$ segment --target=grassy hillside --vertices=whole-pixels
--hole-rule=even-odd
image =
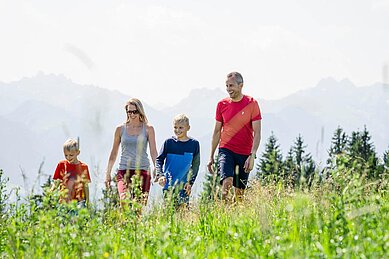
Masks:
[[[133,208],[122,212],[111,206],[100,209],[93,208],[78,210],[76,216],[68,212],[69,208],[58,208],[53,201],[53,197],[47,194],[37,207],[33,199],[26,203],[19,201],[8,206],[3,206],[7,197],[3,188],[1,189],[0,250],[0,257],[33,258],[177,258],[251,258],[255,257],[296,258],[314,257],[319,258],[335,258],[339,257],[354,258],[383,258],[389,255],[389,212],[388,177],[386,173],[380,180],[373,181],[365,179],[363,172],[355,168],[338,167],[324,183],[315,182],[311,187],[301,187],[297,190],[287,189],[281,184],[271,184],[263,186],[258,182],[253,184],[246,193],[245,201],[238,204],[228,204],[218,201],[202,201],[190,210],[175,211],[169,205],[140,216]],[[2,187],[6,181],[2,178]]]

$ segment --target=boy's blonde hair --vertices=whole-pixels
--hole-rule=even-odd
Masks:
[[[77,140],[71,139],[67,139],[69,140],[66,140],[63,146],[64,150],[71,151],[79,151],[79,145]]]
[[[179,114],[175,116],[173,120],[173,123],[187,123],[185,124],[189,125],[189,118],[184,114]]]

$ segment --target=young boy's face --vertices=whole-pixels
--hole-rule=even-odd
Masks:
[[[80,152],[79,150],[75,151],[77,150],[68,150],[64,149],[64,155],[66,159],[69,163],[77,163],[78,161],[77,156],[78,156]]]
[[[190,127],[188,124],[189,123],[181,122],[175,122],[173,123],[174,129],[174,133],[179,141],[180,140],[186,139],[188,138],[187,133],[189,131]]]

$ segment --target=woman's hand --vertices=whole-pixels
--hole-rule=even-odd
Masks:
[[[111,173],[110,172],[106,172],[106,176],[105,183],[107,189],[110,189],[111,185],[111,179],[112,181],[111,177]]]

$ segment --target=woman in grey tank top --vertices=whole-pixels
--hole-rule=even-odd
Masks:
[[[119,164],[119,169],[117,175],[117,184],[121,205],[123,207],[123,200],[127,198],[129,193],[133,199],[134,188],[141,188],[143,196],[143,202],[146,202],[150,186],[151,177],[150,170],[150,164],[147,152],[147,146],[149,147],[150,155],[155,169],[155,162],[157,155],[155,136],[155,132],[153,126],[149,125],[141,101],[132,97],[125,105],[125,110],[128,118],[124,124],[117,126],[115,131],[113,144],[106,171],[106,187],[110,189],[111,179],[111,172],[119,151],[119,146],[121,146],[121,152]],[[135,177],[139,181],[134,181]]]

